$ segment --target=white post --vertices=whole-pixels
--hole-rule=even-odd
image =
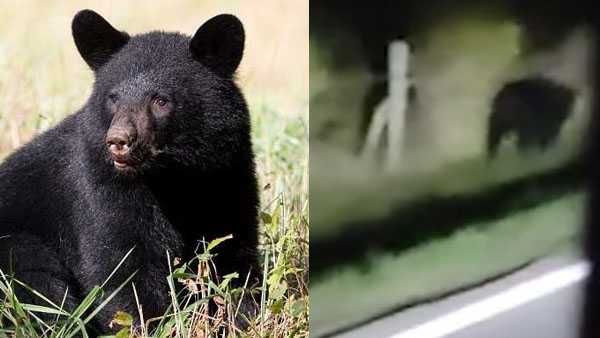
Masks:
[[[362,152],[362,156],[365,158],[371,159],[372,155],[376,152],[382,138],[386,125],[388,119],[388,115],[387,111],[388,101],[386,97],[383,101],[382,101],[375,107],[374,112],[369,125],[368,130],[363,147]]]
[[[388,48],[388,66],[389,76],[388,81],[389,85],[388,102],[386,111],[388,115],[387,118],[388,143],[387,154],[387,169],[391,171],[399,167],[402,155],[404,136],[406,103],[408,84],[408,72],[409,50],[408,44],[403,41],[393,41]]]

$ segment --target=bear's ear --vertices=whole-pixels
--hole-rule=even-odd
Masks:
[[[243,26],[239,19],[233,15],[223,14],[214,17],[206,22],[197,30],[190,43],[190,49],[194,58],[218,74],[225,77],[231,77],[239,65],[243,54],[245,36]]]
[[[76,14],[72,22],[72,33],[77,49],[87,64],[95,71],[97,70],[109,60],[111,56],[126,44],[130,37],[125,33],[117,30],[101,16],[94,11],[85,9]]]

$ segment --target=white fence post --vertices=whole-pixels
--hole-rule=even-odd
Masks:
[[[403,41],[393,41],[389,46],[388,52],[389,86],[387,111],[388,119],[388,138],[387,161],[386,165],[388,170],[396,170],[401,164],[405,130],[405,114],[407,106],[408,72],[409,50],[408,44]]]
[[[376,106],[368,130],[362,150],[362,156],[365,157],[372,155],[377,149],[387,127],[387,147],[385,155],[384,164],[387,170],[392,171],[398,169],[401,163],[404,139],[406,108],[407,110],[407,93],[409,85],[408,73],[409,53],[409,47],[406,42],[400,40],[389,43],[388,50],[388,96]]]

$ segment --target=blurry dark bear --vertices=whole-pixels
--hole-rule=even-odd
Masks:
[[[192,37],[177,33],[153,32],[132,36],[117,30],[95,12],[84,9],[73,18],[72,31],[77,49],[94,72],[95,80],[91,96],[81,109],[9,156],[0,167],[0,268],[60,304],[68,287],[65,309],[72,310],[92,288],[105,280],[130,249],[135,249],[106,286],[105,296],[136,271],[134,281],[146,319],[162,315],[171,303],[166,277],[169,273],[168,251],[170,258],[192,259],[201,242],[228,235],[234,236],[216,248],[215,264],[218,275],[239,272],[238,287],[248,279],[251,286],[259,280],[257,253],[257,221],[258,195],[248,109],[244,97],[234,82],[234,74],[241,60],[244,46],[244,31],[241,22],[232,15],[219,15],[204,23]],[[126,286],[97,316],[94,325],[104,332],[116,311],[125,311],[133,315],[138,313],[131,286]],[[251,316],[256,310],[253,301],[244,299],[241,312]],[[40,302],[22,289],[17,294],[26,302]]]
[[[491,159],[497,154],[498,148],[503,138],[511,133],[516,133],[518,149],[522,152],[532,149],[544,150],[556,140],[563,124],[571,112],[575,98],[575,94],[573,90],[550,80],[539,77],[518,80],[507,84],[495,95],[492,106],[492,112],[489,118],[487,146],[488,155]]]

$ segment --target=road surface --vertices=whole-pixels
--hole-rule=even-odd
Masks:
[[[520,271],[476,289],[461,293],[437,302],[416,307],[385,317],[353,330],[334,336],[338,338],[380,337],[389,338],[551,338],[573,338],[577,337],[583,285],[590,266],[577,257],[553,257],[539,261]]]

